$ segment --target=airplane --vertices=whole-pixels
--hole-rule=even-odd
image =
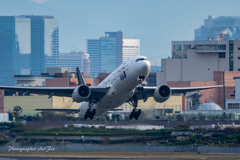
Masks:
[[[48,95],[48,99],[54,96],[59,96],[72,97],[73,102],[81,103],[78,109],[65,108],[59,109],[37,109],[34,111],[49,111],[78,113],[80,117],[86,119],[90,118],[92,120],[94,116],[101,116],[105,115],[108,111],[112,111],[124,103],[128,102],[133,108],[133,109],[129,116],[131,121],[134,117],[137,121],[141,113],[141,109],[137,109],[139,99],[140,100],[147,101],[148,97],[153,97],[156,102],[161,103],[165,102],[171,95],[177,95],[181,94],[185,95],[187,92],[191,92],[199,90],[209,89],[213,88],[222,87],[222,85],[209,86],[199,87],[170,87],[166,85],[161,85],[152,87],[146,86],[142,86],[142,82],[149,76],[150,70],[151,65],[147,57],[138,55],[130,58],[123,63],[106,78],[97,86],[88,86],[85,82],[78,66],[76,69],[78,81],[78,87],[27,87],[5,86],[0,86],[0,89],[14,91],[19,92],[23,92],[23,96],[27,93],[31,93]]]

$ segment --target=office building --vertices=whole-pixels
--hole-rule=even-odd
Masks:
[[[162,72],[161,73],[161,82],[159,83],[165,84],[169,81],[213,81],[213,71],[240,71],[240,41],[212,41],[172,41],[172,58],[162,59],[161,68]]]
[[[89,55],[90,63],[90,67],[91,77],[97,78],[99,72],[100,73],[104,73],[102,72],[110,73],[113,71],[120,65],[129,58],[140,54],[140,40],[138,39],[123,39],[123,33],[120,31],[116,32],[105,32],[105,37],[100,37],[100,39],[88,39],[87,42],[87,52]]]
[[[47,67],[58,67],[58,21],[52,16],[34,16],[0,16],[0,72],[2,73],[0,76],[0,85],[14,85],[15,82],[12,75],[27,74],[39,74],[45,71]]]
[[[96,78],[101,71],[101,55],[100,44],[100,40],[98,39],[90,39],[88,40],[87,41],[87,53],[89,54],[90,64],[90,73],[91,77]]]
[[[204,20],[204,25],[203,25],[199,28],[195,30],[195,40],[199,41],[200,40],[218,39],[223,40],[240,40],[240,34],[239,30],[240,24],[240,17],[226,16],[222,16],[214,18],[213,16],[209,16],[207,17],[209,18]]]
[[[89,54],[87,54],[83,52],[79,52],[73,51],[74,52],[66,53],[60,53],[59,56],[59,67],[71,67],[71,72],[76,72],[76,68],[79,67],[81,72],[85,72],[90,73],[90,63]]]
[[[105,36],[104,37],[100,37],[100,39],[88,39],[87,42],[87,53],[89,54],[90,62],[90,67],[91,77],[97,78],[98,74],[98,73],[105,72],[111,72],[115,70],[118,66],[122,64],[123,58],[123,33],[120,31],[117,32],[105,32]]]
[[[201,103],[208,102],[212,100],[216,103],[220,105],[225,110],[225,103],[226,99],[234,99],[234,82],[233,77],[240,76],[240,62],[239,64],[240,56],[240,41],[230,41],[210,40],[208,41],[172,41],[172,58],[162,59],[161,72],[157,72],[156,77],[157,81],[157,85],[163,84],[167,84],[172,87],[190,87],[220,85],[224,85],[226,88],[220,88],[201,91],[199,92],[203,95],[200,99]]]
[[[122,53],[123,37],[123,33],[120,31],[116,32],[105,32],[105,37],[101,37],[100,39],[101,55],[101,72],[113,72],[116,68],[122,64],[122,59],[123,55]]]
[[[232,78],[235,80],[235,88],[234,93],[231,94],[235,96],[235,99],[226,99],[226,110],[236,112],[236,110],[239,114],[240,110],[240,77],[236,77]]]
[[[25,16],[21,16],[21,17],[28,18],[31,20],[31,74],[35,75],[39,75],[47,70],[45,69],[47,68],[54,67],[58,67],[59,63],[58,60],[59,48],[58,25],[58,21],[56,18],[55,20],[53,16],[36,16],[29,15]]]
[[[31,43],[31,20],[29,19],[17,16],[0,16],[0,74],[0,84],[3,85],[14,85],[15,81],[14,83],[13,75],[18,74],[20,74],[22,69],[30,69],[30,65]]]
[[[124,62],[128,59],[134,56],[140,55],[140,40],[138,39],[123,39],[123,48],[122,50],[123,54],[123,58],[122,62]]]

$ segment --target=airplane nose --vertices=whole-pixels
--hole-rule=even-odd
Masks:
[[[145,75],[144,76],[148,75],[150,71],[150,66],[151,66],[149,61],[147,60],[143,61],[142,62],[141,73]]]

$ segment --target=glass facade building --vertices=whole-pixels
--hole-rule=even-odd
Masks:
[[[22,70],[26,69],[30,69],[30,62],[31,44],[30,19],[28,19],[16,16],[0,16],[0,74],[0,85],[14,85],[15,83],[14,79],[13,78],[15,74],[20,74]]]
[[[122,52],[123,44],[123,33],[120,31],[116,32],[105,32],[105,37],[100,37],[100,39],[95,39],[87,40],[87,53],[88,53],[90,57],[91,77],[96,78],[100,72],[111,72],[115,70],[118,66],[122,64],[123,60],[122,58],[123,56],[123,50]]]
[[[98,39],[90,39],[88,40],[87,41],[87,53],[89,54],[90,64],[90,76],[93,78],[97,78],[99,72],[100,74],[101,70],[101,57],[100,44],[100,40]]]
[[[58,28],[58,20],[54,19],[54,17],[52,16],[23,16],[26,18],[30,18],[31,20],[31,74],[34,75],[38,75],[42,73],[46,72],[46,68],[51,68],[58,67],[59,65],[58,59],[59,55],[59,48],[58,43],[59,45]]]
[[[14,75],[25,74],[38,74],[46,72],[46,67],[58,67],[58,21],[52,18],[54,16],[0,16],[0,80],[0,85],[15,85]]]
[[[79,67],[81,72],[86,72],[90,73],[90,65],[88,60],[89,56],[89,55],[83,52],[71,52],[69,53],[60,53],[59,56],[59,67],[71,67],[71,72],[76,72],[76,68]]]

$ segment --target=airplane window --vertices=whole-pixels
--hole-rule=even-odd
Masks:
[[[140,58],[136,60],[136,62],[144,60],[149,60],[146,58]]]

